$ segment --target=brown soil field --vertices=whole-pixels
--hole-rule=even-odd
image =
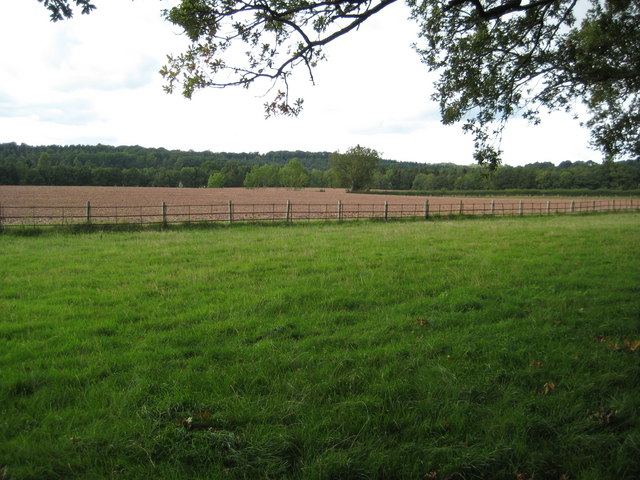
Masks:
[[[385,216],[385,202],[387,202],[386,215],[390,217],[424,216],[425,201],[429,200],[429,215],[466,214],[470,215],[495,214],[567,213],[574,212],[634,207],[629,200],[589,199],[536,199],[501,198],[494,201],[493,208],[489,198],[429,197],[348,193],[343,189],[232,188],[213,189],[197,188],[90,187],[62,186],[0,186],[0,224],[8,225],[23,224],[48,224],[80,222],[86,220],[86,203],[91,202],[91,221],[106,223],[130,222],[143,223],[163,221],[162,205],[165,201],[164,217],[168,222],[189,221],[229,221],[229,201],[233,203],[232,220],[332,219],[339,218],[365,218]],[[338,212],[338,201],[342,202],[341,212]]]
[[[390,204],[413,203],[422,203],[422,197],[406,196],[392,196],[384,197],[373,194],[351,194],[342,189],[321,189],[315,188],[297,189],[275,188],[221,188],[217,189],[199,188],[125,187],[28,186],[0,186],[0,204],[6,206],[84,206],[88,200],[95,206],[138,206],[159,205],[164,201],[169,205],[193,205],[226,204],[229,200],[238,204],[285,204],[289,200],[295,204],[334,204],[340,200],[344,203],[374,203],[383,204],[386,198]],[[447,203],[451,203],[452,199],[446,198]]]

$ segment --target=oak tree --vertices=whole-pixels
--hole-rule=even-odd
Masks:
[[[362,191],[370,188],[374,171],[380,160],[380,154],[375,150],[358,145],[348,149],[344,154],[336,153],[331,154],[329,158],[329,163],[331,166],[337,182],[340,187],[347,188],[352,191]]]
[[[443,123],[448,124],[463,122],[463,129],[474,136],[477,161],[494,166],[499,163],[501,134],[508,119],[520,116],[538,123],[545,109],[575,111],[579,102],[586,106],[592,142],[609,160],[616,157],[637,158],[640,153],[640,2],[636,0],[405,0],[411,10],[411,17],[419,26],[416,50],[428,68],[440,74],[433,97],[439,104]],[[277,86],[275,98],[265,105],[266,114],[298,115],[302,108],[302,99],[291,99],[287,81],[295,70],[304,69],[312,80],[314,67],[325,58],[324,47],[339,37],[354,31],[364,22],[398,0],[181,0],[176,7],[163,11],[166,19],[184,30],[191,42],[184,53],[168,57],[168,63],[162,70],[168,93],[180,88],[187,98],[200,88],[248,87],[263,79]],[[70,0],[40,0],[50,9],[54,20],[70,16]],[[88,0],[74,0],[85,14],[93,7]]]

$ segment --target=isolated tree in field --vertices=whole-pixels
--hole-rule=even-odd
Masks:
[[[411,17],[420,27],[416,50],[428,68],[440,74],[433,97],[439,104],[444,124],[463,122],[463,129],[474,136],[477,161],[495,166],[499,163],[501,134],[508,118],[521,116],[538,123],[542,110],[573,110],[579,101],[585,105],[590,115],[585,124],[591,129],[592,143],[608,158],[620,157],[637,158],[640,152],[640,0],[405,0],[411,10]],[[180,86],[184,96],[190,98],[196,89],[210,87],[249,86],[261,80],[279,86],[275,98],[264,106],[267,114],[297,115],[302,107],[302,99],[289,100],[288,79],[296,68],[305,69],[313,82],[313,70],[325,57],[323,47],[342,36],[356,30],[364,22],[398,0],[182,0],[179,5],[164,12],[167,20],[182,28],[192,42],[185,52],[168,58],[168,63],[162,70],[168,93]],[[44,1],[54,20],[70,16],[70,0]],[[88,1],[74,0],[85,14],[93,7]]]
[[[345,154],[333,153],[329,158],[329,162],[332,168],[337,182],[339,186],[350,189],[352,191],[361,191],[370,188],[374,171],[380,160],[378,152],[370,148],[362,147],[358,145],[347,150]]]

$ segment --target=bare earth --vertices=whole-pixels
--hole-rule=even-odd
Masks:
[[[205,188],[123,187],[25,186],[0,186],[0,205],[9,206],[84,206],[88,200],[92,205],[113,206],[136,206],[159,205],[164,201],[169,205],[195,205],[226,204],[230,199],[233,203],[252,204],[286,204],[287,200],[300,204],[333,204],[340,200],[345,203],[384,203],[385,198],[390,203],[421,203],[421,197],[407,196],[396,196],[382,197],[378,195],[348,194],[345,189],[326,189],[310,188],[297,190],[282,188],[229,188],[209,189]],[[452,200],[447,197],[447,204]]]
[[[86,220],[86,204],[90,202],[91,221],[104,223],[133,222],[145,223],[163,221],[163,202],[165,202],[164,217],[167,221],[228,221],[231,215],[234,221],[240,220],[323,219],[385,217],[385,202],[387,202],[386,215],[390,217],[422,216],[427,200],[430,215],[466,214],[470,215],[571,212],[572,200],[568,199],[519,198],[499,198],[491,205],[491,199],[485,198],[426,197],[393,195],[351,194],[342,189],[326,189],[310,188],[297,190],[282,188],[225,188],[219,189],[187,188],[98,187],[53,186],[0,186],[0,224],[44,224],[78,222]],[[631,207],[630,200],[593,200],[582,199],[574,201],[573,212]],[[230,212],[229,201],[234,205]],[[339,211],[338,202],[343,203]]]

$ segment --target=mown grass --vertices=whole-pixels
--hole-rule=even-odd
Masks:
[[[263,228],[244,226],[208,230],[93,233],[84,235],[0,236],[0,479],[190,478],[349,479],[630,479],[640,477],[640,231],[640,215],[630,214],[451,221],[304,225]]]

